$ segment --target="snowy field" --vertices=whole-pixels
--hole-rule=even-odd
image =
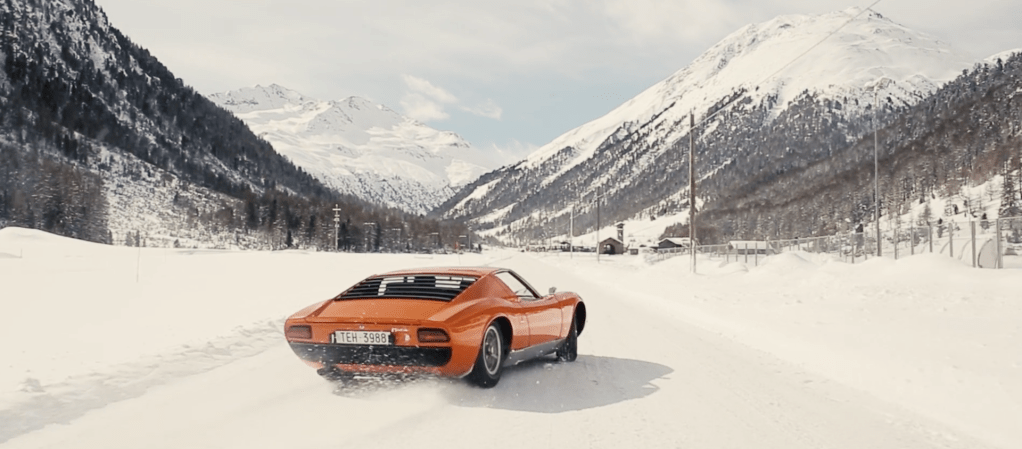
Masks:
[[[337,448],[414,447],[781,448],[1022,448],[1022,270],[975,270],[949,258],[931,255],[850,265],[796,252],[775,256],[755,267],[701,261],[699,275],[689,273],[686,257],[652,264],[637,256],[595,257],[493,251],[478,255],[428,256],[144,249],[97,245],[9,227],[0,234],[0,448]],[[574,364],[545,360],[509,368],[497,388],[485,391],[458,380],[424,378],[402,383],[370,383],[354,389],[335,389],[298,360],[283,341],[282,319],[302,307],[333,295],[370,274],[409,266],[484,265],[514,268],[542,291],[553,285],[582,294],[589,308],[589,324],[580,339],[580,357]]]

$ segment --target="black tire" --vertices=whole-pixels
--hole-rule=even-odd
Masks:
[[[571,323],[571,327],[565,340],[561,347],[557,351],[557,356],[560,361],[567,362],[572,362],[577,359],[578,341],[577,343],[578,335],[576,324],[576,320],[573,318]]]
[[[354,374],[342,371],[332,366],[317,369],[317,373],[324,379],[330,382],[345,384],[351,382],[354,378]]]
[[[505,349],[500,330],[496,323],[491,323],[485,330],[477,359],[470,376],[472,381],[477,385],[483,388],[493,388],[498,382],[502,372],[502,365],[505,358],[504,349]]]

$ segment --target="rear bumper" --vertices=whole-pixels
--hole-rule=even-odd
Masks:
[[[393,371],[418,371],[413,368],[427,368],[422,371],[435,371],[428,368],[441,368],[448,365],[452,357],[452,349],[448,347],[374,346],[326,344],[305,343],[289,342],[290,346],[297,356],[303,360],[328,366],[337,365],[346,366],[366,366],[368,371],[379,371],[378,368],[389,367],[400,368]],[[379,367],[374,370],[370,367]]]

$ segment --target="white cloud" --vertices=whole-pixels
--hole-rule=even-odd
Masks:
[[[456,106],[461,110],[475,115],[500,120],[504,110],[490,98],[481,104],[474,106],[458,105],[462,102],[450,92],[422,78],[406,74],[401,76],[408,90],[401,98],[400,103],[405,115],[423,122],[445,120],[451,117],[445,109],[448,105]]]
[[[504,110],[491,99],[487,99],[484,103],[474,107],[462,106],[461,109],[472,114],[497,120],[500,120]]]
[[[405,74],[402,78],[408,88],[414,93],[423,95],[439,103],[457,103],[458,99],[454,95],[442,88],[436,86],[424,79]]]
[[[421,122],[437,121],[449,119],[450,115],[444,111],[444,106],[437,102],[420,94],[414,93],[408,93],[400,99],[400,104],[405,115]]]
[[[405,74],[402,78],[409,91],[405,93],[400,102],[405,115],[422,122],[445,120],[451,116],[444,110],[446,104],[453,104],[458,102],[457,98],[452,94],[444,89],[436,86],[424,79]]]

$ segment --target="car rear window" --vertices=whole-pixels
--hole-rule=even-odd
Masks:
[[[452,300],[477,280],[475,277],[425,274],[411,275],[371,277],[364,280],[354,286],[337,297],[339,300],[350,299],[399,298],[448,301]]]

